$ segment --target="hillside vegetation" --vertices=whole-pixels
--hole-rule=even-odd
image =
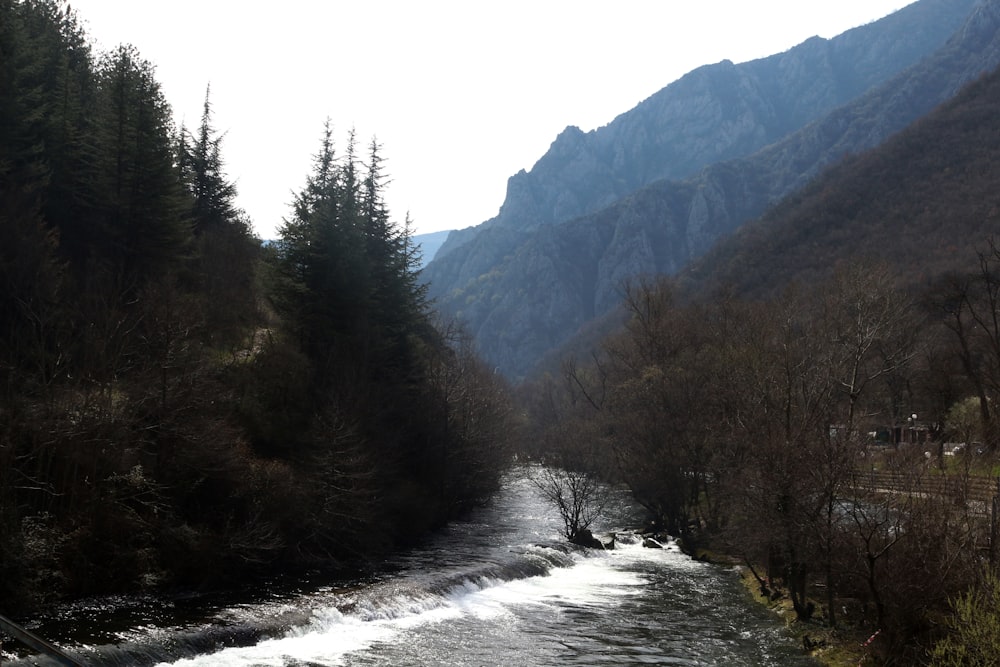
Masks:
[[[960,95],[912,125],[877,150],[846,158],[804,189],[775,207],[760,219],[742,227],[681,274],[684,282],[700,293],[723,286],[745,295],[767,295],[781,290],[793,282],[813,283],[827,278],[835,266],[858,258],[890,264],[903,283],[917,285],[970,263],[971,251],[1000,230],[1000,122],[995,111],[1000,105],[1000,73],[993,72],[967,87]]]
[[[0,610],[10,615],[67,597],[165,587],[218,587],[309,567],[332,573],[360,567],[492,494],[505,461],[506,403],[504,387],[483,367],[454,328],[437,326],[415,274],[415,256],[407,225],[394,222],[384,204],[380,148],[373,143],[361,157],[352,135],[339,155],[329,131],[322,133],[315,162],[276,242],[264,248],[251,232],[250,221],[234,206],[235,186],[227,179],[208,94],[198,128],[176,128],[150,63],[129,45],[94,55],[75,13],[52,0],[0,0]]]

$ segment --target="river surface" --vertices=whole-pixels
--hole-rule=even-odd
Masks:
[[[455,523],[423,545],[388,561],[380,574],[354,582],[331,585],[303,581],[277,584],[223,600],[209,597],[103,599],[79,603],[29,623],[29,628],[94,665],[175,665],[179,667],[410,666],[724,665],[728,667],[811,665],[776,618],[750,600],[732,569],[692,561],[669,542],[664,549],[643,548],[640,542],[624,534],[613,552],[568,548],[561,536],[561,519],[522,474],[508,478],[499,497],[466,520]],[[622,493],[594,533],[632,529],[641,518]],[[3,665],[53,664],[44,659],[6,656]]]

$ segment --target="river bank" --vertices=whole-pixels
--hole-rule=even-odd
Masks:
[[[789,630],[797,639],[804,652],[826,667],[855,667],[866,664],[865,660],[869,657],[865,643],[872,638],[870,632],[854,628],[841,626],[836,629],[829,628],[822,617],[805,622],[797,619],[791,601],[785,594],[775,599],[770,596],[762,594],[760,586],[748,567],[739,565],[740,578],[750,597],[758,604],[768,609],[776,616],[782,619]]]
[[[790,598],[780,591],[763,591],[760,583],[750,568],[736,557],[702,547],[686,548],[682,541],[678,541],[685,553],[694,560],[732,567],[737,572],[741,584],[752,601],[780,619],[802,649],[803,653],[825,667],[856,667],[875,664],[869,661],[870,656],[867,646],[879,635],[841,618],[837,628],[829,628],[824,616],[818,614],[808,621],[802,621],[797,618]],[[818,598],[815,602],[817,610],[825,609]],[[846,601],[842,612],[849,611]]]

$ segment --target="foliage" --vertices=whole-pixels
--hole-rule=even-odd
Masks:
[[[945,421],[947,432],[957,442],[968,444],[982,437],[980,404],[978,397],[969,397],[957,403],[948,410]]]
[[[236,188],[225,176],[221,148],[223,138],[212,124],[212,110],[209,87],[206,92],[201,121],[196,133],[193,137],[183,127],[180,133],[177,159],[181,172],[181,177],[192,196],[193,205],[191,213],[196,233],[233,224],[239,217],[235,202]]]
[[[83,153],[92,181],[87,184],[86,215],[88,228],[78,233],[86,247],[73,249],[80,259],[91,258],[108,267],[108,272],[120,276],[126,288],[150,278],[176,264],[187,250],[190,239],[190,222],[185,213],[185,201],[175,159],[170,110],[155,79],[153,65],[142,59],[134,47],[121,46],[101,58],[96,69],[96,108],[87,125],[92,140]]]
[[[981,587],[968,591],[953,602],[953,615],[948,622],[950,635],[937,643],[931,653],[931,666],[936,667],[984,667],[1000,663],[1000,578],[992,571],[985,574],[985,580]]]
[[[435,327],[417,277],[409,223],[395,224],[381,196],[386,182],[379,146],[374,141],[363,165],[351,139],[344,159],[335,158],[328,129],[315,168],[295,202],[280,243],[264,248],[236,203],[236,190],[226,171],[208,94],[197,131],[176,130],[152,65],[128,45],[94,57],[72,11],[48,0],[0,0],[0,607],[11,614],[69,596],[184,585],[220,587],[278,571],[309,567],[332,571],[361,566],[490,496],[507,461],[510,411],[505,385],[485,369],[464,338]]]

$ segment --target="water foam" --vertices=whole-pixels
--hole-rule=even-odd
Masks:
[[[290,664],[315,663],[340,666],[347,655],[372,649],[375,645],[401,641],[407,633],[425,626],[465,619],[494,621],[513,618],[515,609],[521,605],[544,608],[557,615],[569,607],[615,607],[622,598],[641,595],[648,580],[640,574],[616,567],[617,563],[633,562],[637,559],[663,558],[666,554],[629,545],[620,550],[605,552],[564,552],[543,547],[533,548],[562,554],[558,560],[566,565],[549,567],[543,573],[517,578],[490,577],[481,575],[444,577],[451,582],[436,593],[410,583],[397,583],[362,599],[351,600],[349,613],[334,607],[317,609],[307,624],[294,628],[281,637],[262,641],[253,646],[225,648],[215,653],[159,665],[182,667],[234,666],[250,664],[261,667],[282,667]]]

